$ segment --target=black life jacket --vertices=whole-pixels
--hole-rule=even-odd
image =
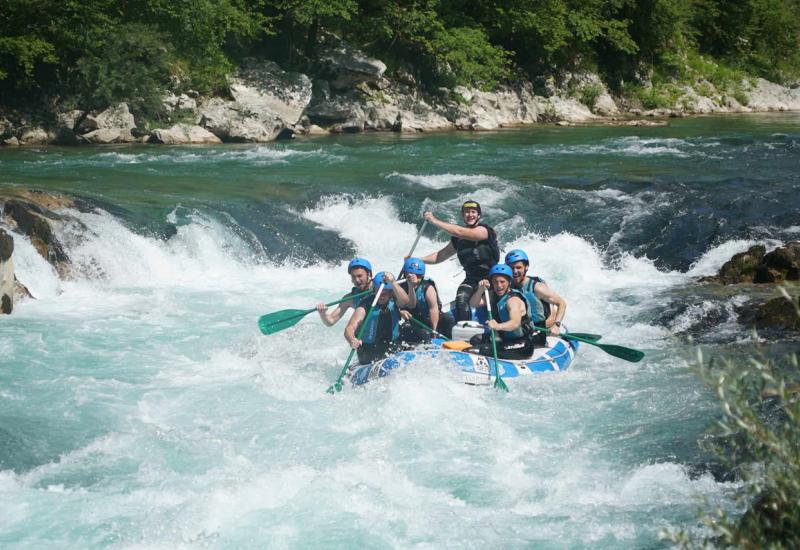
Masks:
[[[493,228],[483,223],[478,223],[475,227],[481,226],[486,228],[488,232],[488,239],[480,241],[473,241],[455,237],[451,237],[451,243],[455,249],[459,260],[465,271],[468,278],[477,279],[482,279],[487,278],[490,268],[499,262],[500,252],[496,234]]]

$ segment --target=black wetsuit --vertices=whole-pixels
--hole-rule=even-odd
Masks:
[[[493,228],[483,223],[478,223],[475,227],[481,226],[486,228],[488,232],[488,239],[480,241],[472,241],[455,237],[451,237],[451,243],[455,249],[459,260],[465,271],[465,278],[459,286],[455,297],[455,321],[471,320],[472,316],[469,301],[475,291],[480,280],[488,278],[489,271],[492,266],[499,262],[500,252],[496,234]]]

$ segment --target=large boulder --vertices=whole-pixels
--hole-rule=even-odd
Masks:
[[[332,87],[339,90],[350,89],[361,83],[376,83],[381,80],[387,67],[382,61],[368,56],[361,51],[352,47],[333,35],[326,35],[317,53],[317,61],[320,67],[320,73],[329,80]]]
[[[721,267],[717,275],[700,278],[701,282],[711,282],[723,284],[754,283],[758,284],[800,280],[800,241],[792,241],[767,253],[764,245],[755,245],[746,251],[735,255]]]
[[[234,101],[229,101],[219,98],[213,98],[200,105],[200,125],[225,141],[240,142],[264,142],[273,140],[296,125],[311,100],[311,81],[304,74],[284,72],[275,62],[266,61],[261,63],[250,62],[238,71],[230,80],[230,91]]]
[[[591,112],[587,106],[572,98],[565,98],[557,96],[546,98],[540,98],[538,109],[540,119],[552,122],[557,122],[562,121],[571,123],[574,122],[583,122],[597,119],[596,115]]]
[[[15,281],[12,257],[14,246],[13,238],[0,228],[0,314],[10,314],[13,308],[15,293]]]
[[[201,126],[178,123],[167,129],[158,129],[154,130],[149,140],[150,143],[158,143],[171,145],[184,144],[214,144],[222,142],[219,138]]]
[[[312,91],[312,82],[306,75],[300,73],[283,71],[276,63],[270,61],[258,62],[250,61],[239,69],[231,80],[230,85],[231,95],[238,104],[254,112],[267,112],[275,115],[288,127],[294,126],[299,121],[311,99]]]
[[[450,110],[450,116],[456,128],[468,130],[492,130],[502,127],[536,123],[538,119],[538,104],[532,91],[528,87],[522,86],[516,89],[501,87],[491,93],[459,86],[452,91],[458,101]]]
[[[700,278],[701,282],[711,282],[723,284],[733,284],[753,282],[756,273],[756,269],[761,262],[766,252],[766,248],[762,245],[755,245],[744,252],[736,254],[729,260],[722,265],[717,275]]]
[[[162,111],[167,114],[170,114],[178,110],[185,110],[192,111],[196,110],[197,106],[196,100],[187,94],[183,94],[177,95],[169,91],[162,99]]]
[[[77,131],[79,132],[78,140],[88,143],[102,144],[130,142],[136,141],[131,131],[136,127],[134,118],[126,103],[120,103],[99,113],[90,113],[83,118],[78,125]]]
[[[742,87],[749,98],[748,105],[751,109],[758,111],[777,111],[800,110],[800,88],[788,88],[761,78],[757,78],[754,86],[746,80],[742,82]]]
[[[34,127],[32,128],[24,129],[20,134],[18,138],[18,143],[21,145],[44,145],[52,142],[55,138],[54,134],[38,127]]]
[[[17,199],[10,199],[2,203],[2,214],[7,224],[28,236],[31,242],[36,249],[47,261],[53,265],[62,276],[67,276],[69,272],[69,259],[50,225],[60,216],[42,206],[30,202]]]
[[[785,281],[796,281],[800,280],[800,241],[792,241],[764,255],[762,260],[757,267],[753,282],[756,283],[777,283]]]

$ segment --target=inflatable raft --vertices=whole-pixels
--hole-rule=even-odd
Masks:
[[[579,345],[577,341],[570,341],[548,335],[547,340],[548,347],[536,348],[532,357],[522,360],[511,360],[499,359],[496,366],[493,358],[480,355],[473,351],[449,349],[444,346],[444,340],[435,338],[431,344],[417,349],[400,352],[377,362],[356,367],[349,376],[353,386],[361,386],[373,380],[387,376],[396,369],[411,365],[423,359],[435,359],[460,372],[464,383],[475,385],[490,385],[494,383],[496,367],[502,379],[525,378],[543,372],[564,371],[572,365]],[[476,323],[465,323],[453,329],[454,340],[460,339],[469,340],[468,336],[484,330]]]

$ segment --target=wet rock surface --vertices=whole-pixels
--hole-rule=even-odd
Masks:
[[[23,192],[18,195],[8,198],[0,197],[0,211],[4,223],[14,230],[27,236],[38,252],[53,266],[62,277],[68,277],[70,270],[70,261],[54,231],[52,225],[64,218],[53,210],[75,205],[72,201],[66,198],[51,194],[34,192]]]
[[[13,238],[0,228],[0,314],[9,314],[13,311],[13,307],[15,295],[15,281],[12,257],[14,246]]]

